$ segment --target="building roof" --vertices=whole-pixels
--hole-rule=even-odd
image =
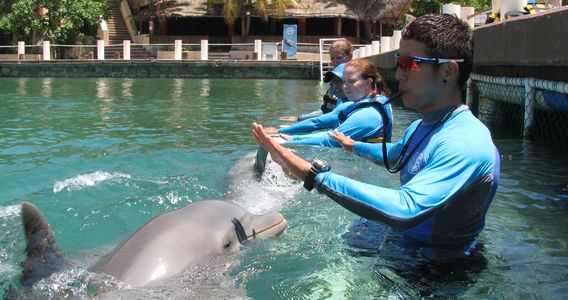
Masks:
[[[296,0],[303,6],[300,8],[295,8],[287,9],[283,15],[277,15],[276,13],[268,14],[274,18],[311,18],[318,17],[322,18],[331,17],[339,17],[363,20],[373,21],[398,22],[402,21],[406,13],[410,8],[411,0],[360,0],[356,1],[338,0]],[[207,4],[207,0],[176,0],[176,5],[161,9],[159,14],[170,17],[217,17],[222,16],[222,12],[219,8],[208,9]],[[253,9],[250,14],[254,16],[260,16]]]

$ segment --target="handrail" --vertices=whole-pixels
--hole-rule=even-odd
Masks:
[[[524,87],[525,86],[545,90],[553,91],[561,93],[568,94],[568,82],[561,82],[555,81],[545,80],[534,78],[507,77],[499,77],[473,73],[469,76],[473,79],[472,80],[485,82],[487,83],[503,85]]]
[[[127,0],[123,0],[119,3],[120,13],[121,11],[121,16],[126,25],[130,37],[132,41],[135,41],[136,33],[136,27],[133,16],[131,12],[131,10]]]
[[[59,55],[48,55],[51,53],[62,54],[55,52],[59,49],[64,48],[69,49],[73,48],[80,49],[90,49],[89,51],[97,50],[88,54],[92,57],[101,57],[97,60],[104,60],[105,49],[111,50],[114,53],[108,53],[113,58],[106,58],[115,60],[121,58],[128,61],[131,57],[125,54],[117,56],[117,52],[139,53],[138,51],[132,52],[131,47],[142,47],[156,59],[170,59],[179,60],[185,56],[185,59],[208,60],[208,53],[209,47],[225,47],[223,51],[230,52],[231,59],[242,60],[248,60],[253,57],[257,57],[260,60],[264,60],[264,53],[269,60],[276,60],[282,50],[282,41],[270,41],[254,40],[261,41],[260,48],[255,48],[258,42],[252,43],[216,43],[210,44],[207,40],[203,40],[199,43],[183,43],[182,40],[176,40],[172,43],[164,43],[154,44],[146,42],[140,39],[132,40],[117,41],[112,44],[108,44],[100,45],[101,40],[96,40],[96,44],[52,44],[48,41],[43,41],[43,43],[38,45],[27,45],[20,40],[17,45],[0,45],[0,48],[9,49],[15,49],[4,56],[0,57],[0,60],[12,61],[13,52],[19,52],[20,55],[28,51],[22,49],[29,48],[34,48],[33,53],[38,51],[37,47],[42,47],[38,50],[41,54],[43,48],[44,60],[54,60],[83,59],[81,53],[70,52],[72,57],[59,58]],[[306,57],[298,60],[317,60],[315,49],[313,51],[302,51]],[[313,43],[299,43],[300,46],[313,46],[318,45]],[[201,52],[201,57],[196,57],[194,52]],[[272,47],[265,49],[271,53],[266,52],[261,49],[268,46]],[[174,58],[169,58],[173,55],[169,51],[174,51]],[[257,56],[253,56],[254,52],[260,52]],[[65,51],[64,55],[68,55]]]
[[[487,96],[486,92],[491,94],[492,99],[503,100],[513,98],[513,103],[524,107],[524,116],[523,120],[524,136],[528,135],[535,122],[535,110],[537,107],[542,109],[566,111],[566,107],[562,104],[564,100],[562,99],[550,102],[546,100],[543,91],[552,91],[560,94],[564,94],[564,98],[568,98],[568,82],[562,82],[539,79],[530,77],[526,78],[518,77],[499,77],[472,73],[468,82],[467,103],[470,104],[479,103],[478,99],[480,94]],[[508,89],[495,89],[494,85],[499,85],[508,87],[512,87],[515,91]],[[472,85],[477,85],[479,88],[472,88]],[[524,94],[524,98],[519,95],[520,93]]]

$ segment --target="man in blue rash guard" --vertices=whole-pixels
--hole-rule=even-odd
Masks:
[[[339,143],[332,139],[327,132],[319,132],[303,135],[285,135],[284,133],[293,132],[301,128],[307,128],[306,124],[316,124],[312,127],[325,128],[334,128],[356,140],[371,142],[379,142],[385,134],[390,139],[390,131],[384,131],[382,117],[379,109],[383,109],[387,113],[389,120],[392,120],[392,110],[390,104],[383,105],[388,99],[383,95],[384,91],[382,80],[375,67],[370,61],[363,59],[356,59],[347,63],[343,72],[344,81],[343,90],[349,102],[341,105],[332,112],[314,120],[305,120],[296,126],[292,125],[292,130],[285,128],[279,130],[280,136],[285,140],[284,145],[315,145],[329,147],[342,147]],[[267,128],[267,133],[272,133],[272,128]]]
[[[309,189],[314,187],[347,209],[371,221],[384,223],[399,231],[404,245],[415,249],[426,259],[440,262],[468,257],[475,253],[476,237],[484,227],[486,214],[497,187],[499,178],[499,154],[493,143],[489,130],[461,102],[461,91],[471,71],[473,42],[471,31],[467,25],[453,16],[445,14],[429,14],[418,18],[404,28],[397,58],[397,77],[404,105],[421,113],[422,119],[415,122],[408,128],[400,141],[387,145],[388,162],[397,161],[391,172],[400,169],[402,186],[395,190],[361,182],[330,172],[326,164],[317,158],[310,163],[299,157],[266,134],[261,125],[253,123],[253,134],[259,142],[283,168],[285,172],[304,181],[304,186]],[[382,161],[381,144],[368,144],[354,141],[340,132],[332,135],[345,148],[374,161]]]

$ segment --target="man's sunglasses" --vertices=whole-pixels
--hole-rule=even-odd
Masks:
[[[418,65],[423,63],[430,64],[441,64],[448,63],[452,61],[460,62],[464,62],[464,59],[455,59],[433,58],[429,58],[416,56],[404,55],[400,55],[400,53],[396,53],[395,56],[396,67],[401,69],[403,71],[417,70],[420,69]]]

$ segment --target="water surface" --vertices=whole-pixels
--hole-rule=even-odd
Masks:
[[[190,295],[212,298],[247,296],[254,299],[326,299],[409,298],[432,295],[471,298],[562,298],[568,295],[568,217],[568,197],[557,188],[568,183],[568,158],[564,150],[494,134],[502,159],[501,183],[487,217],[487,225],[478,240],[486,246],[482,253],[487,261],[486,267],[460,278],[421,278],[412,272],[400,272],[400,265],[409,262],[394,248],[385,244],[379,253],[364,253],[350,247],[342,237],[357,217],[324,196],[303,190],[299,184],[281,176],[276,167],[260,182],[250,181],[241,164],[244,158],[258,147],[250,133],[250,124],[255,121],[268,125],[279,125],[278,117],[316,110],[324,88],[316,81],[284,80],[60,78],[0,78],[0,290],[16,287],[25,245],[19,217],[19,203],[29,200],[39,207],[50,222],[60,248],[85,269],[152,217],[190,202],[205,199],[222,199],[235,202],[254,212],[279,208],[288,219],[289,228],[283,236],[251,245],[229,261],[217,264],[213,273],[206,265],[182,275],[178,285],[170,286],[163,293],[152,289],[134,292],[125,297],[185,298],[194,286],[206,286]],[[337,149],[297,148],[298,153],[307,158],[318,156],[330,161],[334,171],[368,182],[391,187],[398,187],[398,176]],[[72,272],[64,285],[79,297],[93,296],[84,270]],[[418,114],[397,106],[393,137],[397,139]],[[206,280],[194,274],[208,274]]]

